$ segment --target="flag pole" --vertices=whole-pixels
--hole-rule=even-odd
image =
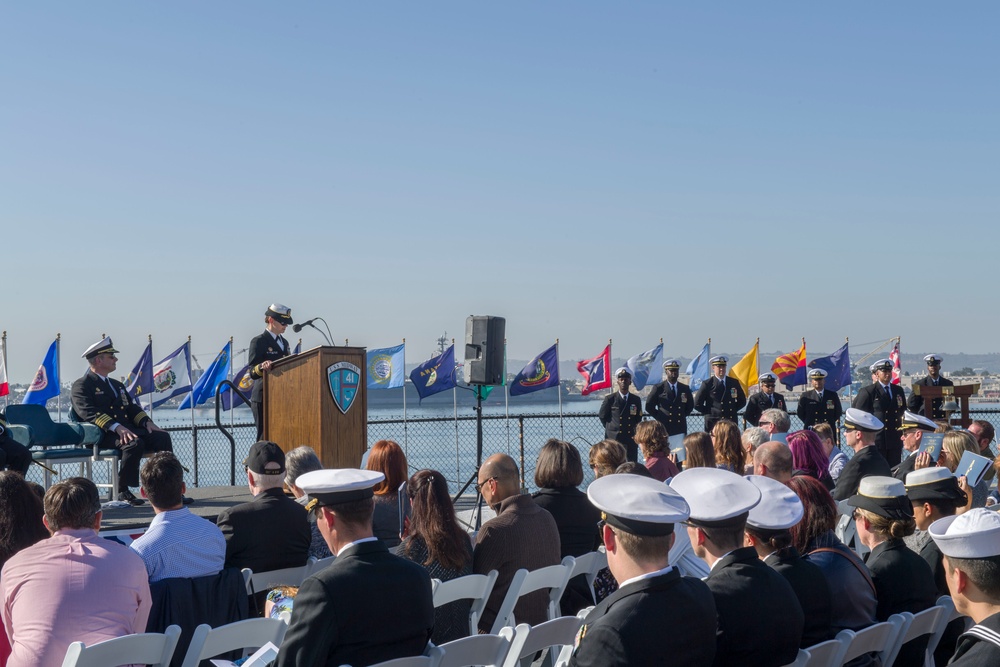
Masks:
[[[457,408],[457,383],[454,377],[455,370],[453,361],[453,366],[451,370],[452,375],[453,389],[454,420],[455,430],[456,458],[456,480],[460,479],[459,442],[459,430]],[[454,349],[455,339],[452,337],[452,346]]]
[[[57,376],[59,381],[57,383],[57,421],[62,421],[61,404],[61,358],[60,349],[61,333],[57,333],[56,346],[56,361],[55,366],[57,370]]]
[[[229,337],[230,347],[229,368],[227,374],[227,379],[231,382],[236,379],[232,361],[232,355],[234,336]],[[230,423],[231,429],[234,428],[235,396],[231,387],[226,387],[230,394]]]
[[[5,329],[2,334],[2,341],[0,341],[0,346],[2,346],[2,358],[4,371],[7,377],[5,379],[9,382],[9,372],[7,372],[7,350],[6,345],[7,333]],[[7,394],[4,396],[5,408],[9,405],[9,389]]]
[[[408,431],[407,420],[406,397],[406,381],[407,379],[405,369],[405,337],[402,338],[403,348],[403,368],[401,369],[403,376],[403,383],[402,387],[403,393],[403,417],[404,439],[404,453],[408,453]]]
[[[509,389],[507,379],[507,340],[505,337],[504,342],[504,358],[503,379],[503,383],[505,391],[505,422],[507,446],[507,454],[510,455],[510,432],[509,409]]]
[[[153,363],[152,338],[151,334],[147,334],[150,351],[150,370],[152,373]],[[149,417],[152,422],[153,420],[153,403],[152,398],[153,392],[151,391],[149,395]],[[153,378],[151,376],[150,381],[151,387]]]
[[[564,432],[563,409],[561,381],[561,375],[560,377],[560,381],[557,385],[558,395],[558,399],[560,422],[560,439],[565,440]],[[556,350],[557,370],[558,372],[558,362],[559,356],[558,349],[559,339],[557,338],[555,342],[556,344]]]
[[[189,377],[191,384],[191,391],[189,392],[190,398],[190,413],[192,432],[192,441],[195,437],[195,415],[194,411],[195,397],[193,393],[194,383],[193,379]],[[188,337],[188,347],[192,360],[194,357],[191,344],[192,340],[190,334]],[[191,373],[191,369],[189,364],[189,373]]]

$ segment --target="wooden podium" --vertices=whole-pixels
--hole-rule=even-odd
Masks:
[[[942,398],[946,402],[953,399],[957,399],[959,403],[961,416],[959,420],[950,419],[951,424],[967,428],[971,423],[969,411],[969,396],[979,393],[980,383],[966,385],[944,386],[926,386],[914,384],[911,390],[924,400],[924,415],[933,415],[933,410],[932,406],[934,399]]]
[[[301,445],[313,447],[325,468],[358,468],[367,443],[366,349],[362,347],[338,347],[322,346],[277,361],[263,378],[263,409],[265,420],[264,438],[277,443],[285,453]]]

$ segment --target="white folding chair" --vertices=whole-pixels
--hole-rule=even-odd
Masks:
[[[445,652],[437,667],[470,667],[474,665],[484,667],[501,667],[509,651],[515,628],[503,627],[498,634],[471,636],[443,644],[439,647]]]
[[[529,665],[533,656],[540,651],[548,650],[550,655],[554,655],[566,646],[573,646],[577,633],[584,620],[576,616],[567,616],[554,619],[532,627],[523,623],[516,626],[511,646],[504,663],[504,667],[517,667],[522,659],[528,659]],[[555,661],[551,659],[550,664]]]
[[[213,628],[206,624],[199,625],[194,632],[181,667],[197,667],[202,660],[213,658],[221,654],[242,649],[244,657],[269,642],[280,648],[287,626],[282,620],[267,618],[253,618]]]
[[[310,558],[306,568],[306,572],[303,580],[308,577],[325,568],[333,562],[336,558],[336,556],[331,556],[321,559]]]
[[[439,647],[432,647],[427,651],[425,655],[400,658],[384,661],[369,667],[439,667],[440,662],[444,655],[444,650]]]
[[[810,654],[806,650],[800,649],[799,650],[795,660],[791,663],[789,663],[784,667],[804,667],[807,665],[810,658]]]
[[[247,591],[249,595],[268,590],[276,586],[300,586],[306,575],[308,564],[296,567],[287,568],[257,573],[248,568],[242,569],[247,586]]]
[[[148,633],[125,636],[98,643],[88,647],[81,641],[70,643],[61,667],[106,667],[110,665],[142,664],[154,667],[168,667],[181,634],[181,628],[176,625],[171,625],[162,633]]]
[[[575,636],[574,638],[574,642],[563,647],[555,660],[554,667],[566,667],[569,665],[575,646]],[[586,608],[577,613],[576,617],[579,621],[581,627],[594,606],[590,607]]]
[[[908,612],[902,613],[906,620],[896,640],[894,647],[882,667],[889,667],[893,664],[901,649],[907,642],[928,635],[928,649],[925,653],[925,665],[929,659],[933,665],[933,650],[930,646],[930,642],[934,639],[939,627],[943,629],[947,622],[942,625],[941,620],[950,617],[950,609],[943,605],[936,605],[914,615]]]
[[[472,601],[469,617],[469,636],[478,634],[478,623],[496,581],[498,574],[496,570],[492,570],[486,575],[478,574],[468,575],[447,581],[432,580],[433,588],[433,603],[435,608],[454,601],[467,599]]]
[[[522,568],[515,573],[491,630],[491,634],[497,634],[501,628],[514,625],[516,621],[514,614],[514,609],[520,597],[527,594],[544,589],[549,589],[548,620],[561,617],[560,600],[570,577],[572,565],[561,563],[529,572]]]
[[[597,602],[594,590],[594,582],[599,571],[607,566],[607,556],[606,552],[598,550],[575,558],[570,578],[580,575],[584,575],[588,584],[589,591],[592,599],[595,604]]]
[[[809,659],[805,664],[809,667],[840,667],[843,663],[842,657],[848,648],[848,642],[838,636],[838,638],[819,643],[808,648],[806,651],[809,655]]]
[[[844,630],[837,634],[837,639],[844,637],[848,643],[848,649],[841,658],[841,664],[846,663],[864,654],[874,652],[879,653],[883,663],[887,654],[892,649],[896,637],[904,621],[904,617],[896,613],[884,622],[878,623],[858,631]]]
[[[938,621],[938,625],[934,630],[928,643],[927,651],[929,656],[933,657],[935,651],[945,631],[948,624],[954,619],[960,616],[956,611],[951,596],[940,596],[935,604],[945,609]]]

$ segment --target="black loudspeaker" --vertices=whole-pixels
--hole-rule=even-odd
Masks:
[[[476,385],[501,385],[504,379],[504,356],[505,318],[495,316],[469,316],[466,321],[464,379],[467,384]]]

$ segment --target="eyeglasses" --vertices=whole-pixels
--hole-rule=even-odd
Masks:
[[[481,493],[482,487],[492,480],[496,480],[496,477],[490,477],[482,482],[478,482],[474,485],[477,491],[477,492]]]
[[[764,420],[759,420],[758,423],[759,426],[767,425],[771,425],[773,423],[772,422]]]

